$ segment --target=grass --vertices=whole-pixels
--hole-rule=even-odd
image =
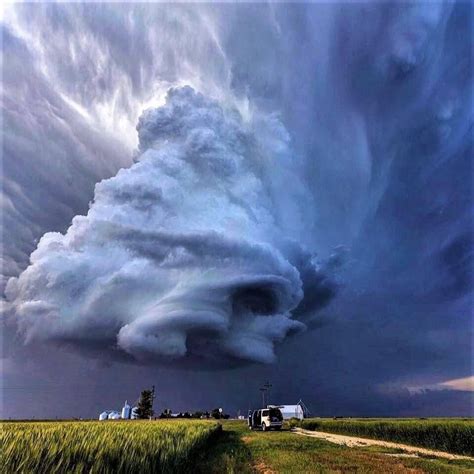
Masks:
[[[405,473],[409,472],[420,473],[461,473],[474,472],[474,463],[469,461],[454,461],[439,459],[397,457],[392,454],[401,454],[396,450],[375,447],[359,448],[349,448],[313,438],[295,435],[287,429],[280,432],[271,432],[249,431],[244,422],[229,421],[223,423],[223,431],[217,443],[213,444],[206,454],[204,463],[197,466],[196,472],[237,474],[260,473],[270,474],[275,473],[291,474],[312,473]]]
[[[0,442],[2,449],[0,460],[0,473],[58,473],[168,473],[219,474],[283,473],[287,474],[347,472],[362,473],[474,473],[474,462],[438,459],[397,457],[401,454],[398,450],[374,447],[349,448],[311,437],[298,436],[287,429],[277,432],[250,431],[243,421],[224,421],[221,425],[211,421],[174,420],[170,421],[159,421],[109,422],[10,422],[2,424],[0,431]]]
[[[416,419],[340,419],[336,420],[322,419],[307,419],[300,422],[293,422],[293,424],[309,430],[335,433],[391,441],[464,455],[474,456],[474,419],[428,419],[424,420]]]
[[[2,448],[2,455],[0,461],[0,472],[9,473],[19,472],[41,474],[78,473],[124,473],[189,472],[194,461],[211,441],[222,429],[216,422],[197,421],[146,421],[124,422],[41,422],[7,423],[2,424],[0,432],[0,444]]]

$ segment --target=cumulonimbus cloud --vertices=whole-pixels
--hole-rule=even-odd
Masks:
[[[80,348],[104,351],[142,361],[193,360],[208,365],[235,360],[269,363],[275,359],[274,345],[291,333],[306,328],[299,318],[331,300],[335,286],[329,275],[329,266],[321,265],[296,239],[304,230],[304,220],[297,215],[305,205],[305,190],[292,172],[290,140],[287,132],[276,116],[253,116],[244,120],[236,109],[228,109],[187,87],[169,89],[165,105],[144,112],[138,123],[139,153],[133,166],[98,184],[87,216],[75,216],[67,233],[45,233],[31,257],[31,264],[19,277],[10,279],[6,290],[20,332],[27,341],[53,341],[67,343]],[[289,180],[298,190],[289,195],[281,184]],[[307,298],[304,288],[311,288]]]

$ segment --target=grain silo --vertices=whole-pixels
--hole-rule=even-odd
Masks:
[[[108,415],[108,419],[111,420],[117,420],[121,418],[120,413],[116,411],[111,411]]]
[[[121,418],[124,419],[130,419],[131,415],[131,407],[132,406],[128,405],[128,401],[126,401],[122,409],[121,414]]]
[[[108,419],[108,413],[109,412],[105,411],[101,413],[100,413],[99,417],[99,421],[103,421]]]
[[[131,411],[131,419],[138,419],[138,407],[133,407],[133,409]]]

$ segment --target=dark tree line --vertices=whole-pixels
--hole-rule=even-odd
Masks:
[[[189,418],[200,419],[204,418],[207,419],[211,418],[220,419],[228,419],[230,416],[227,414],[221,413],[219,409],[215,407],[211,412],[207,411],[203,412],[204,411],[186,412],[180,412],[175,416],[173,418]],[[160,414],[160,418],[164,419],[167,418],[172,418],[172,410],[166,409]]]
[[[153,406],[154,396],[154,390],[142,390],[135,412],[138,419],[151,419],[154,414]],[[211,412],[207,411],[203,412],[202,411],[190,412],[181,412],[174,416],[173,418],[201,418],[228,419],[230,415],[222,413],[222,409],[218,408],[214,408]],[[172,410],[167,408],[160,414],[160,418],[172,418],[172,415]]]

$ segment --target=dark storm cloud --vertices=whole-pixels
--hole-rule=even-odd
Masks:
[[[281,195],[270,183],[284,171],[286,180],[295,182],[297,178],[290,170],[271,161],[289,153],[286,130],[275,123],[276,118],[256,115],[245,122],[235,109],[226,110],[189,87],[170,89],[163,107],[145,111],[138,124],[140,155],[133,166],[98,184],[87,216],[76,216],[66,234],[46,233],[31,256],[31,264],[19,277],[10,279],[6,289],[7,299],[12,302],[15,320],[26,341],[60,341],[126,352],[137,360],[198,358],[203,368],[229,358],[261,362],[274,362],[273,344],[306,327],[292,318],[292,313],[315,311],[318,303],[325,304],[334,296],[336,286],[320,264],[296,243],[285,244],[295,229],[293,219],[275,215],[273,210]],[[279,204],[303,212],[304,201],[291,202],[285,197]]]
[[[470,40],[473,7],[468,3],[427,3],[216,5],[69,5],[15,6],[6,16],[5,63],[13,66],[7,96],[15,103],[4,112],[4,130],[13,129],[10,147],[4,149],[4,195],[16,197],[7,206],[4,235],[7,276],[16,275],[27,266],[26,258],[44,231],[64,231],[73,215],[85,212],[96,182],[130,163],[130,154],[110,152],[110,147],[129,151],[137,143],[132,131],[143,108],[160,105],[168,87],[189,84],[246,120],[252,119],[259,138],[277,158],[262,161],[248,172],[261,176],[264,200],[256,199],[284,229],[285,241],[273,246],[298,273],[304,298],[292,314],[316,330],[289,339],[277,349],[278,363],[273,367],[240,369],[236,372],[222,372],[204,397],[218,387],[236,407],[246,405],[252,387],[243,390],[232,383],[235,377],[248,380],[285,375],[285,387],[278,396],[317,398],[328,414],[339,409],[359,413],[371,398],[399,413],[415,413],[422,406],[409,395],[399,397],[376,391],[380,383],[401,386],[432,384],[472,374],[472,58]],[[140,215],[162,205],[166,196],[154,187],[125,184],[118,189],[108,189],[105,183],[95,200],[107,199]],[[201,158],[216,152],[213,133],[192,132],[186,143],[201,156],[199,173],[214,173],[212,165],[232,177],[233,162],[213,162]],[[249,196],[237,196],[222,185],[220,197],[249,221],[248,228],[260,228],[261,220]],[[445,392],[425,395],[424,403],[443,406],[452,414],[473,410],[464,396]],[[278,304],[254,288],[235,292],[239,305],[272,311]],[[155,234],[133,240],[135,230],[126,235],[141,258],[156,259]],[[142,142],[153,147],[163,125],[158,119],[149,132],[142,127]],[[29,173],[10,171],[18,161]],[[100,166],[94,149],[105,149]],[[64,180],[62,167],[72,176],[70,185]],[[194,386],[198,380],[189,375],[185,382]],[[50,112],[60,110],[60,122]],[[166,128],[167,136],[180,131]],[[46,99],[46,107],[34,108]],[[266,240],[273,231],[264,231]]]

